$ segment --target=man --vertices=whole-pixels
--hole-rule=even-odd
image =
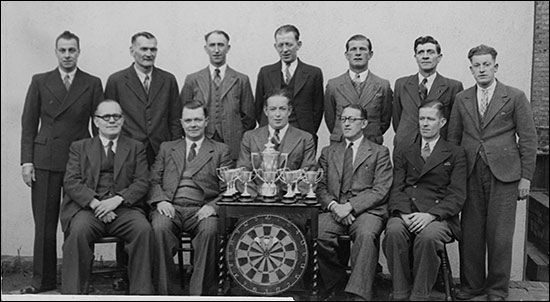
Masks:
[[[320,68],[306,64],[297,58],[297,52],[301,47],[300,34],[297,28],[292,25],[283,25],[276,30],[274,35],[275,39],[274,47],[278,53],[281,60],[274,64],[265,66],[260,69],[256,85],[255,101],[256,111],[256,118],[260,126],[265,126],[268,122],[266,118],[262,113],[268,96],[272,90],[283,88],[287,89],[290,93],[293,106],[292,113],[289,118],[289,123],[296,128],[309,132],[317,144],[317,132],[321,122],[323,113],[323,76]]]
[[[437,40],[430,36],[421,36],[416,39],[414,43],[414,57],[418,66],[418,73],[398,79],[395,84],[395,92],[393,102],[393,128],[396,133],[394,137],[394,147],[399,147],[398,145],[408,146],[417,140],[418,134],[418,112],[421,105],[433,101],[439,101],[444,105],[443,112],[443,117],[448,121],[455,100],[456,94],[463,90],[463,86],[461,82],[448,78],[444,77],[437,72],[437,66],[440,62],[442,58],[441,47]],[[443,139],[447,139],[447,124],[441,129],[440,134]]]
[[[319,217],[318,258],[323,291],[322,296],[333,295],[347,279],[346,267],[340,262],[337,254],[338,246],[338,235],[349,234],[353,242],[351,249],[351,274],[344,290],[356,300],[371,300],[373,296],[372,288],[379,254],[379,237],[384,228],[387,215],[387,198],[392,182],[392,167],[388,148],[369,141],[363,134],[368,123],[367,114],[362,106],[355,104],[350,104],[343,109],[340,119],[341,130],[345,139],[324,148],[318,163],[325,173],[318,185],[316,193],[324,211]]]
[[[393,284],[393,300],[428,300],[432,289],[436,281],[440,265],[440,259],[437,253],[444,249],[444,244],[460,238],[459,214],[466,198],[466,158],[463,148],[449,143],[442,138],[440,132],[447,122],[444,116],[444,105],[437,100],[422,104],[419,110],[419,124],[421,139],[397,151],[394,156],[393,185],[388,203],[390,218],[387,224],[383,246]]]
[[[468,54],[471,65],[470,69],[476,81],[476,85],[458,94],[452,111],[449,129],[449,141],[464,146],[468,164],[468,193],[461,217],[461,223],[463,232],[459,247],[462,291],[457,295],[457,299],[469,299],[484,292],[488,294],[488,300],[504,300],[508,295],[517,200],[527,198],[529,194],[530,184],[535,168],[537,143],[537,137],[532,113],[529,102],[523,92],[500,82],[494,77],[499,67],[496,62],[497,50],[484,44],[471,49]],[[486,253],[487,251],[488,270],[485,274]]]
[[[391,89],[389,81],[381,78],[377,76],[369,70],[368,64],[373,55],[372,46],[370,39],[363,35],[358,34],[350,37],[346,43],[346,49],[345,56],[349,63],[349,70],[343,74],[328,81],[325,94],[325,119],[330,135],[330,142],[339,142],[343,140],[342,128],[339,119],[345,106],[349,104],[355,104],[366,109],[368,114],[367,119],[368,123],[363,132],[364,136],[371,141],[381,145],[383,142],[383,136],[389,127],[392,113],[392,99],[393,93]]]
[[[142,142],[146,148],[148,165],[152,165],[158,152],[160,144],[164,141],[178,139],[183,135],[179,122],[181,111],[181,103],[178,97],[178,86],[174,75],[154,66],[157,53],[157,38],[149,32],[139,32],[131,37],[130,53],[134,59],[134,63],[130,67],[115,73],[108,78],[105,90],[105,98],[119,101],[125,114],[125,121],[122,134]]]
[[[33,276],[31,285],[20,290],[22,294],[33,294],[56,289],[57,271],[56,236],[60,205],[62,184],[68,158],[69,146],[74,141],[90,137],[89,124],[95,108],[102,99],[103,89],[100,79],[77,68],[77,63],[80,52],[79,37],[66,30],[56,38],[55,51],[58,61],[58,67],[51,71],[33,76],[25,101],[22,118],[21,153],[22,175],[24,183],[31,188],[32,209],[35,226],[35,232],[33,258]]]
[[[158,295],[175,294],[178,286],[174,281],[176,274],[173,258],[180,241],[182,231],[193,234],[192,245],[194,249],[193,272],[190,281],[189,294],[194,295],[207,295],[211,286],[217,284],[218,232],[217,202],[219,194],[226,188],[218,180],[216,168],[232,166],[231,152],[228,146],[205,137],[205,130],[209,121],[207,108],[204,103],[195,101],[183,105],[183,109],[181,123],[185,133],[185,138],[161,144],[160,151],[151,171],[151,190],[148,202],[152,208],[151,217],[155,240],[154,282]]]
[[[239,149],[243,133],[248,130],[254,129],[256,125],[254,103],[249,77],[230,68],[226,63],[226,57],[231,47],[229,43],[230,37],[225,31],[215,30],[204,35],[206,44],[204,48],[210,59],[210,65],[204,69],[187,76],[181,92],[181,102],[184,103],[193,100],[197,100],[205,104],[210,113],[209,122],[205,132],[206,136],[217,141],[225,143],[231,147],[232,158],[236,161],[239,154]]]
[[[253,167],[251,156],[252,153],[260,153],[265,150],[268,141],[274,144],[274,148],[279,152],[288,154],[286,161],[286,167],[290,170],[304,169],[307,170],[315,166],[316,150],[314,140],[311,134],[307,132],[294,127],[289,124],[289,119],[294,109],[289,92],[283,89],[279,89],[271,92],[267,97],[264,107],[264,113],[268,121],[268,125],[252,130],[246,132],[243,137],[240,150],[240,155],[237,163],[237,167],[244,167],[245,170],[252,171]],[[257,188],[261,183],[257,177],[250,185],[251,194],[255,197],[257,192]],[[302,188],[304,194],[306,188]],[[287,186],[283,186],[285,190]]]
[[[62,294],[88,294],[91,264],[94,258],[93,243],[102,236],[116,236],[123,239],[129,256],[128,274],[129,278],[129,293],[139,295],[153,294],[151,271],[153,236],[151,227],[140,205],[142,198],[148,191],[148,171],[145,149],[141,143],[120,135],[125,120],[119,103],[113,100],[105,100],[99,104],[95,113],[94,124],[99,128],[99,136],[78,141],[71,145],[67,170],[64,181],[65,196],[62,205],[61,222],[65,237],[63,247]]]

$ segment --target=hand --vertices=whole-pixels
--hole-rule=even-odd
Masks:
[[[354,214],[350,214],[348,215],[344,218],[341,221],[342,224],[348,226],[349,226],[357,219],[352,215]]]
[[[110,212],[109,212],[100,219],[103,223],[107,224],[111,222],[117,218],[117,214],[112,211]]]
[[[348,201],[347,203],[341,204],[336,204],[333,206],[332,207],[332,211],[336,216],[338,218],[337,221],[339,221],[343,219],[351,213],[353,209],[350,203]]]
[[[123,201],[122,197],[117,195],[107,199],[101,201],[99,205],[98,206],[94,208],[94,215],[100,219],[109,212],[114,211],[122,202]]]
[[[166,201],[162,201],[156,204],[157,208],[157,210],[160,214],[168,217],[172,219],[175,217],[175,210],[172,204]]]
[[[525,199],[529,196],[530,186],[530,180],[523,178],[521,178],[518,185],[518,199],[520,200]]]
[[[198,212],[196,214],[197,217],[199,222],[204,219],[208,217],[216,215],[216,211],[215,210],[212,206],[208,205],[204,205],[204,206],[200,208]]]
[[[436,218],[433,214],[427,213],[416,212],[409,215],[409,218],[411,222],[409,226],[409,231],[412,233],[418,233],[422,231],[426,226],[436,219]]]
[[[408,229],[410,227],[411,223],[410,216],[413,214],[400,214],[401,217]]]
[[[31,165],[26,165],[22,166],[22,175],[24,183],[29,187],[32,187],[32,182],[36,181],[35,176],[35,172],[33,164],[29,164]]]

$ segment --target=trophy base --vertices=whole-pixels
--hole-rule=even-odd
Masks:
[[[292,204],[296,202],[297,201],[295,196],[289,197],[284,196],[282,199],[282,202],[286,204]]]
[[[268,203],[272,203],[276,201],[276,197],[274,196],[262,196],[262,201]]]
[[[310,205],[314,205],[318,203],[317,198],[318,197],[314,197],[306,196],[303,200],[304,203]]]
[[[250,195],[242,195],[237,199],[241,202],[252,202],[253,200],[252,196]]]
[[[224,202],[234,202],[235,200],[235,195],[222,195],[221,201]]]

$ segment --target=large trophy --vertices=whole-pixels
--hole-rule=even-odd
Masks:
[[[257,177],[263,182],[258,191],[258,196],[265,202],[274,202],[278,193],[277,181],[279,180],[281,171],[284,171],[288,157],[288,153],[282,153],[274,149],[274,145],[269,139],[265,146],[266,148],[261,153],[255,152],[251,153],[252,166]]]
[[[316,204],[317,202],[317,198],[315,193],[313,190],[313,185],[317,184],[321,179],[323,175],[323,171],[324,170],[320,169],[316,171],[306,171],[303,180],[305,183],[309,184],[309,191],[306,196],[304,203],[309,204]]]
[[[235,197],[238,192],[235,187],[235,183],[238,178],[240,173],[243,168],[239,168],[229,169],[226,167],[216,168],[217,171],[217,175],[219,179],[226,183],[227,189],[222,195],[222,201],[234,201]]]
[[[305,173],[303,169],[294,170],[293,171],[285,170],[281,172],[281,181],[287,184],[287,193],[283,196],[282,203],[292,203],[296,202],[299,197],[300,199],[300,192],[298,189],[298,182],[303,179]]]

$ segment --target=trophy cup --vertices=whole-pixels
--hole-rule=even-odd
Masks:
[[[309,183],[309,190],[304,201],[304,203],[309,204],[315,204],[317,203],[317,199],[315,194],[313,190],[313,185],[319,182],[321,179],[323,175],[323,171],[324,170],[320,169],[316,171],[306,171],[303,179],[308,185]]]
[[[251,195],[248,191],[247,187],[249,182],[253,180],[255,178],[255,174],[251,171],[247,171],[243,169],[240,172],[238,179],[244,184],[244,188],[242,193],[240,196],[240,201],[243,202],[248,202],[252,201],[252,199]]]
[[[274,149],[274,145],[269,139],[265,146],[266,148],[261,153],[255,152],[251,153],[252,166],[257,177],[263,182],[258,191],[258,195],[262,198],[264,202],[274,202],[278,192],[278,188],[276,182],[280,176],[280,171],[284,170],[285,168],[288,157],[288,153],[282,153]],[[280,168],[281,165],[284,166]]]
[[[287,193],[283,196],[282,203],[292,203],[296,202],[296,195],[300,193],[297,187],[297,182],[303,178],[304,174],[303,170],[299,169],[299,170],[288,171],[286,170],[281,172],[281,176],[280,177],[283,182],[287,185]],[[294,185],[296,189],[293,188]]]
[[[218,178],[226,183],[227,189],[222,195],[222,201],[233,201],[235,196],[238,192],[235,187],[235,182],[239,175],[242,168],[229,169],[226,167],[216,168]]]

